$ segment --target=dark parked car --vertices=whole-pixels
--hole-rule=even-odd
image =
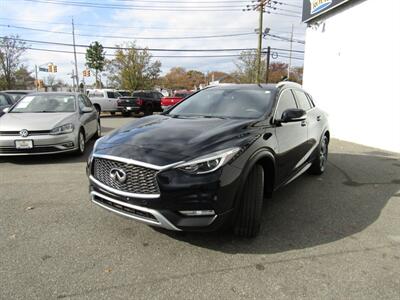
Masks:
[[[145,116],[146,115],[150,115],[154,112],[158,112],[162,111],[161,106],[161,99],[164,95],[159,92],[155,91],[134,91],[131,97],[120,97],[116,104],[118,108],[124,115],[129,116],[132,112],[137,113],[143,112]]]
[[[12,97],[6,93],[2,92],[0,92],[0,115],[1,117],[4,113],[4,111],[3,110],[10,107],[10,106],[14,104]]]
[[[231,225],[239,236],[253,237],[259,232],[263,199],[270,196],[275,190],[289,183],[307,170],[314,174],[322,174],[325,170],[328,153],[329,133],[327,117],[314,103],[310,95],[297,84],[286,82],[273,85],[227,85],[208,88],[194,94],[161,115],[147,117],[134,121],[98,141],[88,162],[87,172],[90,178],[90,192],[92,202],[110,211],[151,225],[179,231],[208,231]]]
[[[33,90],[5,90],[7,91],[3,91],[12,97],[14,103],[15,103],[20,99],[26,95],[32,93],[37,92]]]

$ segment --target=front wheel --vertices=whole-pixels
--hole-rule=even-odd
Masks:
[[[316,175],[320,175],[324,173],[326,167],[328,155],[328,139],[326,135],[322,138],[322,139],[319,146],[319,150],[317,156],[313,162],[310,168],[310,173]]]
[[[97,123],[97,128],[96,132],[94,136],[94,139],[97,139],[101,137],[101,124],[99,120]]]
[[[264,168],[260,165],[255,165],[251,171],[247,179],[243,190],[243,194],[240,202],[239,209],[234,226],[234,233],[239,236],[250,238],[257,236],[259,232],[261,223],[262,210],[264,190]]]
[[[85,151],[85,136],[82,130],[80,130],[78,137],[78,149],[76,150],[76,154],[79,155],[83,155]]]

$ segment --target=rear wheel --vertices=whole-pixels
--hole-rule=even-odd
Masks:
[[[318,155],[317,156],[313,162],[311,167],[310,168],[310,173],[316,175],[320,175],[324,173],[326,166],[328,155],[328,139],[326,135],[325,134],[321,141],[319,147]]]
[[[145,106],[144,113],[145,116],[151,115],[153,114],[153,110],[151,105],[149,104]]]
[[[115,112],[110,112],[111,116],[115,116]]]
[[[122,115],[125,117],[130,117],[132,115],[131,112],[122,112]]]
[[[262,165],[255,165],[251,171],[247,179],[244,187],[239,209],[234,226],[234,233],[239,236],[251,238],[256,236],[259,232],[261,223],[262,208],[264,189],[264,171]]]

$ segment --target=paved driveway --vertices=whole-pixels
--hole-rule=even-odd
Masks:
[[[265,203],[263,215],[264,221],[260,236],[254,240],[239,239],[229,234],[189,234],[168,232],[155,229],[115,215],[92,205],[88,199],[88,184],[85,174],[85,157],[57,156],[37,158],[0,159],[0,299],[52,299],[57,298],[80,299],[230,299],[240,298],[247,299],[297,298],[400,299],[400,156],[369,148],[334,140],[331,144],[328,169],[322,177],[304,175],[285,188],[274,194],[273,199]],[[103,121],[104,130],[109,131],[126,123],[129,119],[105,117]]]

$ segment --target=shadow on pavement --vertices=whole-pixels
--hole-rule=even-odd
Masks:
[[[393,195],[400,190],[400,166],[397,159],[371,155],[357,155],[333,153],[329,158],[329,165],[324,175],[320,177],[305,174],[287,186],[274,193],[272,199],[266,199],[263,211],[263,225],[259,236],[254,239],[244,239],[235,237],[232,233],[182,233],[162,231],[174,238],[197,246],[228,253],[277,253],[291,250],[308,248],[337,241],[362,231],[377,220],[382,210]]]

